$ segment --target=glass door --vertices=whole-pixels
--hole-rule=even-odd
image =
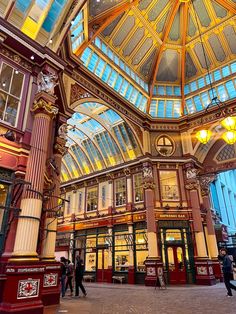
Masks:
[[[98,260],[97,269],[97,282],[107,282],[107,278],[108,262],[108,249],[104,248],[99,248],[97,251],[97,262]]]
[[[170,283],[175,284],[182,284],[186,283],[186,273],[185,264],[184,247],[182,246],[167,246],[167,262],[169,274],[169,279]]]

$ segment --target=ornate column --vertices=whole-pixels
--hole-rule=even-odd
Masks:
[[[209,200],[210,190],[210,184],[216,179],[216,175],[214,174],[207,174],[199,177],[202,198],[203,202],[203,206],[206,211],[206,219],[207,233],[206,235],[209,254],[213,263],[213,267],[215,276],[218,279],[222,280],[223,278],[220,265],[218,259],[218,249],[214,225],[212,217],[210,199]]]
[[[112,257],[113,253],[113,226],[111,225],[109,226],[108,227],[108,235],[107,239],[108,245],[108,264],[107,277],[107,281],[108,283],[112,283],[113,265],[113,261]]]
[[[53,174],[53,181],[55,185],[51,196],[49,196],[49,200],[47,208],[47,214],[45,224],[44,233],[44,237],[43,241],[42,246],[41,260],[46,261],[55,261],[55,245],[56,241],[57,223],[57,212],[60,208],[59,206],[61,201],[60,198],[60,179],[61,167],[62,157],[66,151],[65,146],[66,141],[64,137],[58,136],[55,141],[54,148],[54,157],[52,160],[54,169]]]
[[[130,242],[129,249],[129,260],[128,277],[128,283],[131,284],[135,284],[135,275],[134,258],[134,242],[133,227],[133,223],[128,223],[128,232],[130,239],[129,244]]]
[[[36,95],[34,105],[32,111],[35,115],[31,139],[31,147],[27,165],[25,180],[31,182],[31,186],[30,189],[24,191],[21,203],[21,211],[18,223],[14,248],[11,260],[15,260],[19,258],[22,260],[38,260],[38,255],[36,251],[42,207],[42,202],[44,182],[44,174],[46,167],[46,162],[50,128],[52,125],[52,120],[59,111],[55,105],[56,97],[45,92],[41,92]]]
[[[127,211],[131,211],[132,209],[133,199],[133,195],[132,180],[132,176],[129,168],[128,168],[124,170],[126,176],[127,184],[127,202],[126,209]]]
[[[158,267],[162,267],[162,265],[159,254],[158,250],[157,229],[155,217],[155,199],[154,192],[155,184],[153,178],[153,168],[151,163],[145,163],[143,166],[143,178],[144,196],[146,211],[147,230],[148,246],[148,256],[146,262],[145,260],[146,270],[145,285],[152,286],[156,284]]]
[[[199,171],[191,163],[186,166],[186,173],[185,171],[186,178],[186,182],[185,187],[189,192],[190,203],[192,210],[193,224],[193,228],[196,244],[197,252],[197,256],[195,256],[196,278],[196,284],[215,284],[215,277],[213,271],[212,263],[209,259],[207,252],[206,242],[204,232],[201,214],[200,197],[200,187],[197,175]]]

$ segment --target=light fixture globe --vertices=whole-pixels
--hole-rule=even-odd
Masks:
[[[236,142],[236,131],[229,131],[225,132],[222,136],[222,137],[227,144],[232,145]]]
[[[227,117],[223,120],[221,121],[221,125],[226,129],[229,131],[236,131],[236,117],[232,117],[231,116]]]
[[[210,130],[204,129],[205,130],[201,130],[196,133],[196,137],[200,143],[201,142],[202,144],[206,144],[210,139],[212,135],[212,132]]]

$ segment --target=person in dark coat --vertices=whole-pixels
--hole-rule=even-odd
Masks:
[[[65,290],[66,274],[66,261],[65,257],[61,257],[60,259],[61,265],[61,294],[63,298],[65,295]]]
[[[232,290],[230,289],[236,290],[236,287],[232,284],[230,282],[232,275],[232,262],[230,258],[227,253],[227,251],[226,249],[222,249],[220,250],[219,259],[222,263],[222,268],[224,279],[225,284],[227,291],[227,295],[228,297],[232,297]]]
[[[80,256],[77,256],[76,259],[75,280],[75,296],[79,296],[79,288],[80,288],[84,296],[88,295],[87,294],[82,282],[84,273],[84,268],[85,270],[84,264],[82,259],[80,259]]]

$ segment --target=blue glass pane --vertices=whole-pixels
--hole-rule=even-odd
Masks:
[[[203,88],[205,86],[205,82],[204,77],[198,79],[198,84],[199,88]]]
[[[166,103],[166,117],[171,117],[169,118],[173,117],[172,111],[173,113],[173,107],[174,101],[170,100],[169,99]]]
[[[107,47],[102,41],[102,47],[101,48],[104,53],[107,54]]]
[[[199,95],[201,95],[203,107],[205,108],[209,105],[211,101],[209,95],[209,93],[208,92],[204,92]]]
[[[111,72],[111,66],[110,65],[106,65],[106,67],[104,71],[102,76],[102,80],[105,82],[107,82],[109,76]]]
[[[97,62],[99,58],[98,57],[95,53],[93,53],[88,65],[88,69],[93,72],[96,66]]]
[[[212,83],[213,79],[212,81],[212,75],[210,74],[209,76],[208,73],[205,77],[207,86],[209,83],[210,85],[210,79]]]
[[[101,58],[98,63],[96,68],[95,73],[97,76],[101,77],[103,71],[105,66],[106,66],[106,64]]]
[[[174,117],[176,118],[180,117],[181,102],[179,101],[174,101]]]
[[[158,102],[157,115],[159,117],[165,117],[165,102],[163,100],[159,100]]]
[[[166,86],[166,94],[169,95],[173,95],[173,90],[172,86]]]
[[[113,53],[109,47],[108,50],[108,54],[107,54],[110,59],[113,60]]]
[[[135,103],[136,108],[137,107],[139,107],[142,99],[142,95],[143,94],[139,93]]]
[[[190,83],[190,87],[192,92],[197,90],[197,86],[196,81],[194,81]]]
[[[138,95],[138,92],[135,88],[131,96],[130,101],[131,103],[135,104],[136,99]]]
[[[231,69],[232,73],[236,73],[236,62],[235,62],[231,64]]]
[[[89,59],[92,52],[93,51],[89,48],[86,48],[83,53],[81,57],[81,61],[82,60],[84,64],[86,64],[88,60]]]
[[[130,84],[125,95],[125,98],[129,100],[129,99],[131,95],[133,90],[133,86]]]
[[[25,14],[29,7],[32,1],[30,0],[17,0],[15,6],[16,4],[16,8],[20,11]]]
[[[154,86],[153,93],[153,95],[157,95],[157,86]]]
[[[227,91],[229,95],[229,96],[231,99],[236,97],[236,91],[234,86],[233,81],[229,81],[225,83],[227,90]]]
[[[166,95],[165,91],[165,87],[163,86],[158,86],[158,95]]]
[[[179,96],[181,96],[181,90],[179,86],[175,86],[174,89],[174,95]]]
[[[193,98],[195,105],[195,106],[198,112],[199,111],[203,109],[203,108],[200,97],[197,95],[198,96],[194,96]]]
[[[45,20],[43,24],[43,28],[48,32],[51,32],[61,13],[64,6],[66,2],[66,0],[55,0],[52,5]]]
[[[128,87],[129,83],[125,80],[123,80],[123,82],[122,86],[120,90],[120,93],[123,97],[124,96]]]
[[[141,111],[146,112],[147,98],[145,97],[143,97],[140,105],[139,108]]]
[[[184,93],[186,96],[189,92],[190,94],[190,88],[188,83],[187,85],[185,85],[184,89]]]
[[[196,110],[195,106],[193,102],[193,99],[191,98],[186,100],[186,104],[187,110],[189,114],[196,112]]]
[[[156,117],[157,115],[156,108],[157,110],[157,103],[156,105],[157,101],[152,100],[150,105],[150,109],[149,112],[152,117]]]
[[[217,90],[218,96],[221,101],[224,101],[228,99],[228,95],[224,85],[221,85],[216,88]]]
[[[113,87],[115,82],[118,75],[116,71],[114,70],[112,70],[112,72],[109,78],[107,83],[112,87]]]
[[[214,80],[216,81],[221,79],[222,78],[220,70],[216,70],[215,72],[214,70]]]
[[[229,75],[230,75],[230,70],[229,66],[226,66],[222,68],[222,73],[224,78],[225,77]]]
[[[95,45],[100,48],[101,48],[101,44],[102,44],[100,39],[98,38],[100,37],[96,37],[95,40]]]
[[[119,65],[119,59],[116,54],[114,57],[114,60],[115,64]]]
[[[119,90],[121,86],[123,81],[123,77],[120,75],[119,75],[116,81],[116,83],[114,87],[115,90],[118,91],[119,91]]]

